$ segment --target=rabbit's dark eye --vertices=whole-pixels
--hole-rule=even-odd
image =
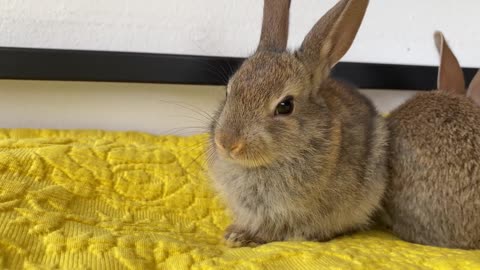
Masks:
[[[278,104],[275,110],[275,115],[288,115],[292,113],[294,106],[293,97],[289,97],[291,96],[287,97]]]

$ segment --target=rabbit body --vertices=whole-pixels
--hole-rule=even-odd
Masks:
[[[462,69],[441,33],[437,32],[435,36],[436,44],[441,56],[438,78],[438,90],[425,93],[418,94],[392,112],[388,118],[388,124],[391,135],[389,156],[390,180],[389,188],[385,200],[386,210],[389,214],[391,228],[396,235],[410,242],[444,247],[470,249],[480,248],[480,109],[478,105],[480,89],[479,72],[475,77],[466,92]]]
[[[422,244],[454,248],[480,248],[480,108],[466,97],[440,91],[418,94],[418,95],[392,112],[388,119],[388,124],[391,134],[389,165],[391,172],[391,180],[386,202],[386,207],[391,219],[393,232],[404,240]]]
[[[271,152],[268,163],[260,166],[246,166],[223,158],[215,153],[210,163],[211,172],[217,188],[226,200],[234,216],[234,224],[227,230],[226,239],[240,245],[285,240],[307,240],[324,241],[338,235],[363,228],[370,224],[371,217],[378,209],[385,189],[386,179],[386,143],[388,136],[384,119],[377,114],[371,103],[354,89],[333,80],[328,80],[323,83],[318,92],[318,96],[306,95],[299,100],[300,107],[289,128],[282,127],[282,122],[277,123],[263,120],[254,116],[265,105],[263,100],[251,108],[246,103],[236,109],[228,104],[220,109],[236,115],[242,115],[241,119],[233,118],[236,124],[226,122],[219,112],[213,122],[228,126],[241,126],[241,132],[257,134],[262,133],[267,138],[262,145],[253,146],[259,151]],[[242,97],[248,102],[259,100],[256,92],[247,97],[249,86],[242,93]],[[243,70],[247,70],[247,77],[252,74],[249,66],[252,62],[247,61],[244,68],[235,75],[232,82],[243,75]],[[213,139],[210,140],[210,148],[216,151]],[[272,64],[268,70],[275,72]],[[213,124],[212,135],[217,130]],[[270,77],[266,75],[260,81]],[[272,81],[266,85],[275,85]]]

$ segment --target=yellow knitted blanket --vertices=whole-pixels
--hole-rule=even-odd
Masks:
[[[120,132],[29,130],[0,130],[0,269],[230,269],[476,269],[480,269],[480,251],[465,251],[428,247],[406,243],[386,233],[374,231],[341,238],[325,243],[303,242],[277,242],[254,248],[227,248],[221,241],[222,232],[229,223],[229,216],[220,200],[211,189],[204,171],[203,150],[205,135],[185,138],[149,135],[140,133]]]

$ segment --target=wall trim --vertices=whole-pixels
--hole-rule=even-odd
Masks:
[[[47,49],[7,47],[0,47],[0,79],[43,80],[121,82],[156,83],[215,85],[222,85],[226,84],[227,79],[242,62],[244,58],[180,55],[143,53],[129,52]],[[424,66],[364,63],[340,62],[333,71],[333,76],[351,83],[360,88],[370,89],[415,90],[430,90],[436,88],[437,67]],[[464,68],[465,76],[468,84],[476,72],[474,68]]]

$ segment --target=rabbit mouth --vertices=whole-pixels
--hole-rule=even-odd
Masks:
[[[219,156],[223,159],[242,166],[249,167],[257,167],[264,166],[271,163],[272,159],[267,150],[265,149],[258,149],[259,143],[255,143],[249,142],[242,138],[239,139],[230,135],[223,133],[217,133],[212,140],[212,145]]]
[[[263,158],[249,159],[244,159],[234,158],[236,159],[231,159],[233,162],[242,166],[252,168],[262,167],[266,166],[271,163],[269,160]]]
[[[272,159],[267,156],[266,154],[245,152],[241,154],[235,154],[223,152],[220,153],[220,154],[222,158],[240,166],[252,168],[259,167],[263,167],[271,163]]]

